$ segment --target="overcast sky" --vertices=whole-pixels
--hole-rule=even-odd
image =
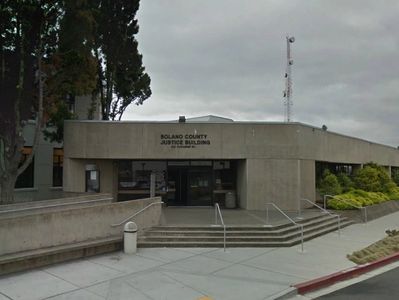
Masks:
[[[152,79],[151,86],[153,94],[142,106],[133,106],[125,113],[124,120],[166,120],[177,119],[180,114],[189,117],[212,114],[232,118],[236,120],[284,121],[283,97],[286,50],[285,37],[287,33],[297,38],[292,46],[293,64],[293,120],[317,126],[327,125],[329,130],[395,146],[399,145],[399,2],[395,0],[246,0],[142,0],[138,16],[140,31],[137,37],[146,69]]]

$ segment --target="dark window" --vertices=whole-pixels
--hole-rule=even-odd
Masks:
[[[118,201],[137,199],[148,197],[150,193],[150,188],[151,174],[155,174],[155,191],[156,195],[166,195],[166,161],[139,161],[125,160],[123,161],[119,161],[118,180]]]
[[[33,157],[32,161],[22,174],[18,176],[15,186],[15,188],[33,188],[34,186],[34,159]],[[25,161],[32,151],[32,147],[24,147],[22,151],[22,155],[20,165],[21,166]]]
[[[62,148],[54,148],[53,151],[53,186],[56,187],[61,187],[63,183],[63,161],[64,153]]]
[[[350,164],[338,163],[328,162],[316,161],[316,186],[319,187],[320,183],[321,180],[325,171],[327,170],[336,175],[342,173],[350,177],[354,175],[354,171],[356,166],[355,164]]]
[[[166,173],[166,162],[154,161],[119,161],[119,189],[126,190],[149,190],[150,186],[150,179],[151,173],[155,173],[156,185],[156,189],[162,191],[166,189],[165,181]]]
[[[233,190],[235,187],[235,179],[236,173],[235,166],[234,162],[230,161],[214,161],[213,167],[214,171],[215,185],[215,190]]]
[[[70,113],[75,113],[75,97],[73,95],[69,95],[69,93],[66,97],[66,101],[68,110]]]

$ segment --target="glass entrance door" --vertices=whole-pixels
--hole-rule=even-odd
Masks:
[[[176,206],[209,206],[213,204],[213,171],[212,166],[202,164],[200,165],[193,165],[188,162],[174,162],[174,164],[168,166],[167,173],[168,180],[167,197],[166,199],[167,205]]]
[[[186,201],[187,197],[187,168],[168,168],[168,182],[167,203],[168,205],[177,206],[182,206],[187,205]]]
[[[187,205],[198,206],[208,206],[212,205],[212,170],[207,168],[205,169],[189,169],[187,173],[188,184],[187,189]]]

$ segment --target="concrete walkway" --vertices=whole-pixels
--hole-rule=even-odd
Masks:
[[[355,265],[346,259],[346,254],[366,246],[385,236],[385,229],[399,229],[399,212],[364,224],[356,224],[343,229],[340,236],[335,232],[305,243],[305,253],[300,252],[300,246],[288,248],[245,248],[228,249],[226,253],[221,249],[188,248],[178,249],[163,248],[139,249],[137,255],[125,255],[120,252],[61,264],[0,278],[0,300],[19,299],[58,299],[80,299],[84,300],[119,299],[149,300],[154,299],[194,299],[224,299],[228,300],[239,299],[271,299],[290,291],[290,285],[308,280],[347,268]]]

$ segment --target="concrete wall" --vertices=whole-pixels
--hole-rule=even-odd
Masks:
[[[298,160],[286,160],[270,159],[266,160],[262,159],[247,159],[247,209],[252,210],[264,210],[267,202],[273,202],[279,205],[280,208],[285,209],[294,209],[293,200],[298,199],[298,193],[299,189],[298,182]]]
[[[310,160],[274,160],[252,159],[241,165],[246,166],[238,169],[238,193],[243,200],[240,207],[252,210],[264,210],[266,202],[274,202],[281,208],[287,210],[296,210],[300,204],[298,199],[305,198],[315,202],[315,162]]]
[[[77,159],[69,159],[66,157],[64,157],[63,180],[63,187],[64,191],[71,192],[85,192],[85,165],[89,163],[88,161]],[[102,171],[101,173],[100,177],[102,175]]]
[[[8,218],[12,216],[16,216],[29,215],[40,212],[57,211],[62,209],[82,207],[92,206],[96,204],[101,204],[110,203],[114,200],[110,194],[98,193],[85,193],[81,194],[77,193],[65,193],[65,197],[61,198],[52,199],[19,203],[0,205],[0,218],[5,216]]]
[[[92,109],[92,105],[94,105],[94,109],[92,115],[92,119],[95,120],[100,120],[101,118],[101,108],[99,99],[96,99],[93,104],[92,101],[92,97],[90,96],[77,96],[75,102],[74,112],[79,120],[87,120],[89,116],[88,114],[90,109]]]
[[[117,199],[116,195],[117,177],[117,167],[112,160],[102,160],[94,159],[88,160],[74,159],[70,159],[64,158],[64,178],[63,187],[64,191],[69,192],[85,192],[86,185],[85,184],[85,175],[86,165],[90,164],[95,165],[100,172],[100,193],[109,193],[113,195],[114,199]]]
[[[246,160],[240,160],[238,161],[237,162],[237,175],[236,179],[237,189],[237,205],[238,207],[246,209],[247,207],[247,171]]]
[[[211,124],[207,123],[151,123],[117,122],[67,121],[65,125],[65,155],[70,158],[101,159],[250,159],[260,158],[277,159],[296,159],[315,160],[348,163],[363,163],[374,161],[382,165],[391,166],[399,166],[399,151],[395,148],[378,144],[363,140],[321,130],[307,125],[296,123],[243,123],[239,122]],[[174,148],[160,144],[162,134],[205,134],[211,145],[198,145],[193,148]]]
[[[316,188],[315,165],[315,161],[311,160],[300,160],[300,194],[301,198],[304,198],[314,202],[316,201]],[[308,204],[304,201],[302,201],[301,204],[304,207],[308,207],[312,205]]]
[[[298,151],[296,140],[297,136],[296,131],[292,129],[293,125],[277,125],[267,126],[255,124],[245,125],[237,123],[223,124],[186,123],[182,124],[174,123],[141,123],[119,122],[85,122],[67,121],[65,125],[65,155],[70,158],[113,159],[242,159],[250,157],[267,158],[294,157]],[[199,145],[194,148],[177,148],[161,145],[161,134],[206,134],[211,145]]]
[[[121,235],[123,234],[123,226],[115,227],[111,227],[110,224],[117,223],[123,220],[144,207],[153,202],[161,201],[159,197],[108,204],[95,205],[88,207],[62,210],[53,212],[40,212],[26,216],[14,217],[0,216],[0,255],[61,245]],[[147,209],[144,213],[137,216],[134,220],[138,225],[139,229],[141,229],[159,224],[161,215],[161,205],[157,204]]]
[[[399,162],[399,150],[395,148],[343,135],[322,130],[308,126],[298,126],[298,137],[299,151],[298,156],[303,159],[307,159],[334,162],[362,164],[372,161],[384,166],[398,166]]]

